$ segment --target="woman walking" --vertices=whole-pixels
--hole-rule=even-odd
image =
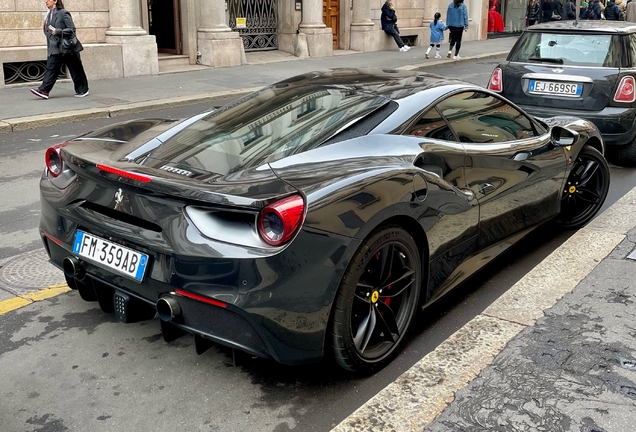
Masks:
[[[454,60],[460,59],[459,53],[461,46],[462,35],[464,31],[467,31],[468,27],[468,14],[467,9],[462,0],[454,0],[448,5],[447,14],[447,19],[446,24],[450,32],[450,47],[446,58],[451,58],[453,47],[455,47],[455,54],[453,57]]]
[[[530,0],[527,7],[526,17],[527,25],[530,26],[537,24],[539,19],[540,13],[540,6],[538,0]]]
[[[48,99],[51,90],[56,82],[63,64],[67,65],[73,81],[75,90],[75,97],[84,97],[89,94],[88,83],[79,54],[83,48],[79,40],[66,52],[62,45],[62,38],[71,39],[75,34],[75,26],[69,12],[65,10],[62,0],[46,0],[47,13],[44,19],[43,26],[44,33],[47,39],[47,64],[43,82],[37,89],[30,89],[31,93],[43,99]]]

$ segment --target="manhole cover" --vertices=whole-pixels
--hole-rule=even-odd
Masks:
[[[53,265],[49,263],[47,253],[43,250],[38,250],[19,255],[8,260],[4,264],[0,269],[0,283],[19,293],[39,290],[64,281],[63,273]]]

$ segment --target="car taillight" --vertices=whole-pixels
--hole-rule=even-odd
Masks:
[[[149,183],[152,179],[147,176],[133,173],[105,165],[101,164],[96,164],[97,168],[102,171],[122,177],[141,182],[145,183]]]
[[[636,101],[636,94],[635,90],[636,84],[635,80],[633,76],[624,76],[621,80],[616,91],[614,98],[614,102],[622,102],[631,103]]]
[[[502,70],[499,68],[495,68],[492,73],[487,88],[492,91],[497,92],[502,92]]]
[[[64,164],[63,159],[61,153],[61,148],[67,144],[67,142],[64,142],[51,147],[47,149],[45,156],[45,163],[49,174],[53,177],[58,177],[62,173]]]
[[[258,219],[258,232],[263,241],[272,246],[280,246],[292,238],[298,230],[302,223],[304,218],[304,199],[299,195],[294,195],[278,201],[264,208],[260,213]]]

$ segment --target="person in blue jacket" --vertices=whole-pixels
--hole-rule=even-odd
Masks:
[[[435,58],[437,59],[441,58],[440,53],[440,45],[444,38],[444,31],[448,28],[440,19],[442,15],[438,11],[434,15],[434,20],[430,24],[430,44],[427,50],[425,55],[428,60],[429,54],[431,50],[434,45],[436,46],[436,53]]]
[[[394,4],[393,0],[387,0],[384,4],[381,10],[381,22],[382,30],[393,37],[401,52],[409,51],[410,47],[404,44],[399,34],[399,31],[397,25],[397,17],[394,8]]]
[[[463,31],[467,31],[468,27],[468,12],[463,0],[454,0],[448,5],[446,25],[450,31],[450,47],[446,58],[451,58],[453,47],[455,47],[455,54],[452,58],[456,60],[460,58],[459,53],[461,46],[461,42]]]

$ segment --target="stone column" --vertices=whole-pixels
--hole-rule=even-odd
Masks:
[[[233,32],[226,22],[225,0],[199,0],[199,18],[200,26],[197,32],[197,37],[198,51],[201,52],[201,64],[208,66],[219,67],[223,67],[238,66],[242,64],[245,56],[243,44],[242,40],[238,32]]]
[[[422,26],[430,30],[430,24],[434,19],[434,15],[437,11],[440,1],[429,0],[424,1],[423,14]],[[439,10],[444,19],[446,10],[443,11]]]
[[[302,20],[299,27],[300,32],[306,35],[309,57],[326,57],[333,55],[333,37],[331,28],[327,28],[322,20],[323,8],[322,0],[303,0],[302,7]]]
[[[353,14],[351,28],[350,49],[363,52],[376,50],[379,45],[379,33],[374,28],[374,24],[370,17],[371,13],[370,0],[356,0],[353,4]]]
[[[143,75],[158,74],[158,64],[157,47],[155,37],[148,34],[141,26],[141,20],[140,5],[138,0],[109,0],[109,6],[110,26],[106,32],[106,43],[121,45],[122,55],[122,69],[124,77]]]

